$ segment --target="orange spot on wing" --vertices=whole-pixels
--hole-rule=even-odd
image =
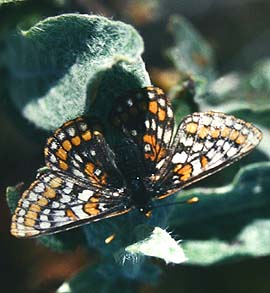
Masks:
[[[99,202],[99,199],[95,197],[91,197],[89,200],[90,202],[95,203]]]
[[[149,102],[149,104],[148,109],[151,113],[156,114],[158,110],[158,105],[156,101],[153,101]]]
[[[72,147],[72,145],[69,140],[65,140],[62,144],[62,146],[66,151],[70,151]]]
[[[173,171],[176,173],[182,168],[182,164],[177,164],[179,165],[176,165]]]
[[[30,210],[34,212],[40,212],[41,211],[41,207],[40,206],[36,204],[32,204],[29,209]]]
[[[51,186],[49,187],[56,188],[60,187],[62,183],[62,179],[60,177],[56,177],[52,179],[49,184]]]
[[[47,143],[48,145],[51,144],[52,140],[54,140],[54,137],[51,137],[47,139]]]
[[[198,134],[201,139],[205,138],[208,134],[208,130],[209,131],[207,127],[204,126],[200,128],[198,132]]]
[[[101,134],[101,132],[97,130],[96,130],[92,133],[96,136],[100,136]]]
[[[34,219],[26,218],[24,222],[25,225],[28,226],[33,227],[35,224],[35,220]]]
[[[44,196],[48,198],[55,198],[56,196],[56,191],[53,189],[49,187],[46,187],[46,189],[44,193]]]
[[[238,131],[234,129],[233,129],[230,134],[229,139],[234,140],[239,136],[239,131]]]
[[[158,145],[157,146],[157,161],[159,161],[166,156],[167,152],[166,148],[163,148]]]
[[[230,133],[231,130],[229,129],[231,128],[225,127],[221,130],[221,136],[224,137],[228,137]]]
[[[46,158],[47,157],[49,153],[49,148],[47,146],[44,150],[44,154]]]
[[[56,153],[56,156],[65,161],[67,158],[67,153],[62,147],[58,149]]]
[[[192,166],[189,164],[186,165],[180,169],[177,173],[180,175],[184,175],[180,177],[180,180],[185,181],[190,178],[192,170]]]
[[[105,185],[107,182],[107,176],[105,173],[103,176],[102,174],[101,180],[101,184]]]
[[[25,217],[25,224],[27,220],[32,221],[34,222],[33,224],[34,226],[35,220],[37,219],[38,215],[36,212],[32,211],[28,211]],[[29,226],[31,226],[30,224]]]
[[[41,198],[37,201],[38,206],[39,205],[42,206],[46,206],[48,204],[48,200],[44,197],[43,197]]]
[[[192,123],[188,123],[186,126],[186,130],[188,133],[192,133],[192,134],[196,133],[198,126],[198,124],[194,122],[190,122]]]
[[[154,87],[152,86],[147,86],[146,89],[148,91],[153,91],[154,89]]]
[[[67,170],[68,168],[68,164],[61,160],[59,160],[59,167],[63,170]]]
[[[220,133],[220,130],[218,129],[212,129],[211,131],[211,135],[210,133],[211,137],[215,138],[219,137]]]
[[[75,221],[75,220],[79,219],[78,218],[75,214],[71,209],[67,209],[66,213],[68,217]]]
[[[239,144],[243,144],[246,140],[246,136],[242,135],[239,135],[237,139],[236,138],[236,143]]]
[[[72,144],[76,146],[80,145],[81,141],[80,137],[78,136],[76,136],[71,139]]]
[[[208,163],[208,161],[207,157],[203,156],[202,156],[200,160],[201,160],[201,164],[204,169],[207,165]]]
[[[95,167],[93,163],[90,162],[86,164],[85,168],[85,172],[90,176],[93,174]]]
[[[82,134],[82,137],[84,141],[89,141],[91,138],[91,134],[89,130],[88,130]]]
[[[94,216],[99,214],[100,212],[97,208],[98,205],[95,203],[88,203],[84,205],[84,210],[87,214],[92,215]]]
[[[164,91],[163,90],[159,88],[155,88],[158,95],[163,95],[164,93]]]
[[[166,117],[166,111],[160,108],[159,109],[158,114],[158,118],[160,121],[164,121]]]
[[[151,145],[156,145],[156,139],[154,135],[151,135],[148,134],[144,135],[143,139],[145,143],[149,143]]]

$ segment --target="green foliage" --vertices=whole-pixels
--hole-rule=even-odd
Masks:
[[[248,257],[262,256],[270,254],[270,248],[269,244],[270,234],[270,199],[269,195],[270,185],[270,162],[261,162],[244,167],[236,176],[232,183],[222,187],[214,188],[196,188],[185,191],[177,195],[178,199],[188,197],[200,197],[200,203],[189,206],[176,206],[169,220],[170,225],[184,240],[182,245],[188,259],[188,263],[204,265],[236,260],[242,257]]]
[[[203,38],[195,28],[183,17],[177,16],[173,16],[170,20],[168,27],[173,37],[175,45],[167,50],[167,56],[171,59],[175,66],[182,74],[186,75],[200,76],[209,81],[216,79],[216,74],[214,68],[214,55],[212,49],[208,43]]]
[[[139,87],[149,85],[150,81],[140,56],[143,50],[143,43],[141,38],[134,28],[123,23],[109,20],[103,17],[83,15],[70,14],[48,18],[26,31],[20,31],[9,40],[8,47],[6,54],[7,66],[10,72],[9,89],[13,103],[24,116],[38,127],[47,130],[52,130],[60,126],[66,121],[88,112],[91,108],[90,105],[95,99],[107,105],[110,98],[129,88]]]

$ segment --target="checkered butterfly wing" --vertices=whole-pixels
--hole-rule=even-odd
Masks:
[[[174,120],[172,108],[167,98],[161,89],[153,87],[148,87],[135,91],[131,91],[116,100],[111,113],[111,120],[113,125],[122,131],[125,137],[122,149],[118,149],[116,152],[120,157],[121,165],[126,175],[133,171],[135,175],[138,174],[144,178],[147,178],[158,172],[159,162],[170,155],[170,144],[173,132]]]
[[[11,233],[17,237],[30,237],[42,234],[48,234],[63,231],[90,222],[117,215],[128,211],[128,199],[124,191],[124,183],[121,174],[115,165],[113,153],[105,141],[100,126],[96,120],[83,118],[79,118],[66,123],[56,131],[52,137],[48,139],[45,149],[45,161],[50,171],[43,174],[38,174],[37,178],[23,194],[20,200],[12,219]]]
[[[216,112],[206,112],[202,113],[194,113],[188,116],[180,123],[172,144],[172,152],[169,165],[161,168],[161,175],[156,185],[157,193],[161,193],[159,198],[163,198],[180,189],[186,186],[212,174],[238,160],[249,153],[260,142],[262,135],[260,131],[251,124],[231,116]]]

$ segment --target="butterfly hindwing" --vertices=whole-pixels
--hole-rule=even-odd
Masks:
[[[130,92],[116,100],[111,115],[111,120],[114,126],[122,130],[124,134],[131,142],[127,148],[131,149],[133,144],[138,151],[136,161],[138,166],[138,162],[142,162],[144,174],[140,167],[140,170],[145,177],[157,172],[158,164],[161,160],[169,155],[170,149],[169,147],[173,132],[174,120],[172,108],[170,103],[162,90],[154,87],[148,87]]]
[[[39,175],[38,177],[22,195],[12,219],[11,233],[17,237],[32,237],[41,234],[49,234],[66,230],[80,225],[84,223],[91,222],[123,213],[129,210],[124,204],[126,200],[123,189],[112,189],[98,188],[92,185],[86,184],[82,181],[78,180],[49,171],[44,174]]]
[[[251,124],[232,116],[217,112],[204,112],[200,113],[194,113],[188,116],[180,123],[172,145],[172,153],[169,164],[164,175],[156,185],[157,188],[161,187],[165,196],[201,179],[214,173],[237,160],[247,154],[258,144],[262,137],[261,132]]]

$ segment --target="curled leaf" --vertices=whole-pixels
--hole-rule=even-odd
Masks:
[[[9,41],[6,54],[7,66],[9,70],[9,90],[13,102],[22,115],[37,126],[46,130],[52,130],[60,126],[66,121],[88,112],[94,99],[98,100],[106,97],[106,106],[113,96],[118,94],[127,89],[149,85],[150,81],[141,58],[143,50],[143,42],[140,36],[133,27],[118,21],[113,21],[104,17],[73,14],[67,14],[45,19],[27,31],[20,31]]]

